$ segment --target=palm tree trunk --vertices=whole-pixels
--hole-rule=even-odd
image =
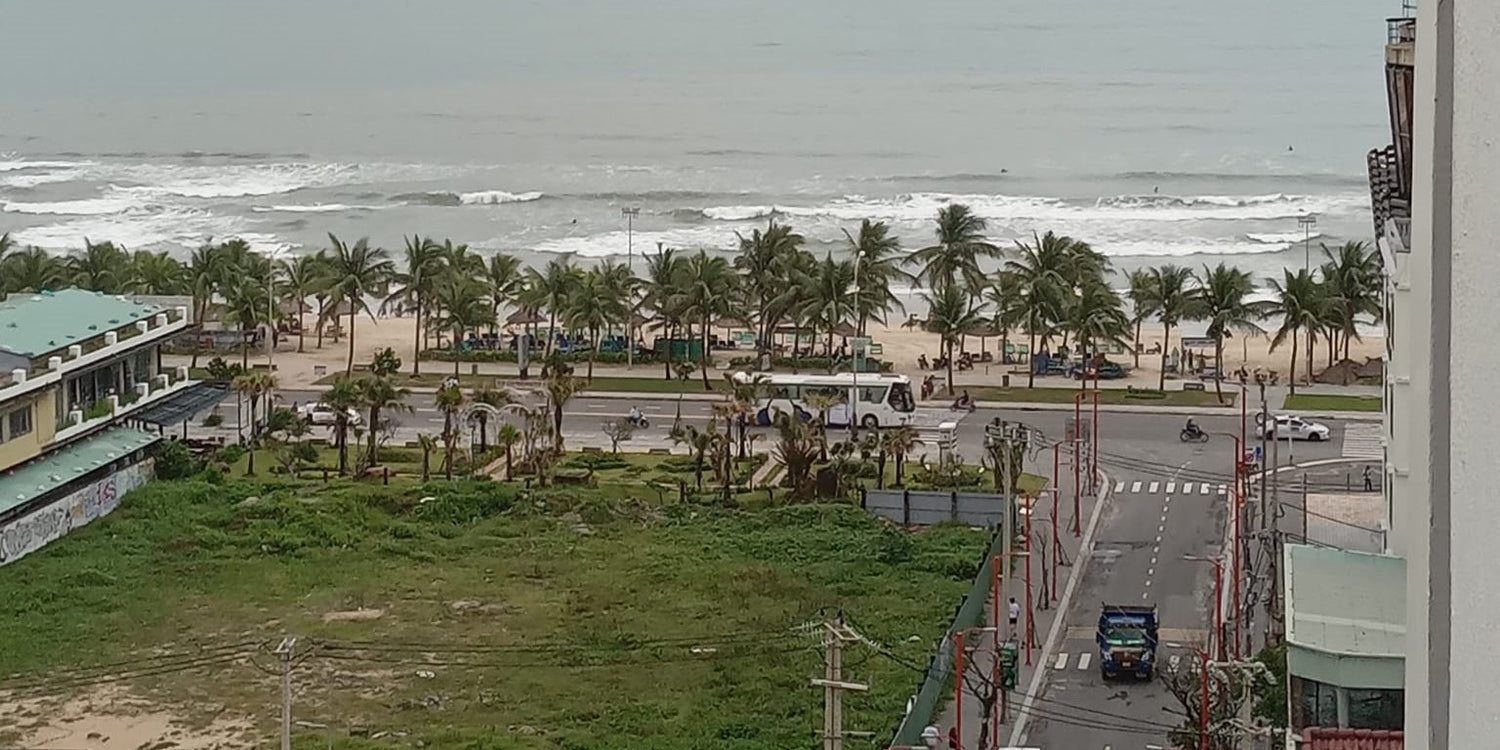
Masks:
[[[379,423],[379,414],[380,410],[378,405],[371,405],[370,410],[368,458],[369,456],[368,465],[373,466],[377,463],[377,427]]]
[[[1289,391],[1290,395],[1296,395],[1296,367],[1298,356],[1298,340],[1297,333],[1294,329],[1291,336],[1292,342],[1292,347],[1291,358],[1289,368]]]
[[[1030,310],[1028,316],[1028,350],[1025,361],[1028,371],[1028,388],[1034,388],[1034,383],[1035,373],[1034,362],[1036,341],[1035,326],[1035,310]]]
[[[1215,383],[1216,396],[1218,403],[1223,404],[1222,383],[1224,376],[1222,361],[1223,343],[1223,335],[1221,333],[1215,336],[1215,370],[1216,374]]]
[[[419,375],[420,354],[422,346],[422,336],[424,331],[422,302],[419,295],[416,300],[415,307],[414,340],[413,367],[412,373],[414,376]]]
[[[512,448],[510,445],[506,445],[505,449],[506,467],[506,481],[512,481],[513,473],[512,452]]]
[[[595,358],[599,345],[599,336],[598,329],[596,328],[590,330],[591,346],[588,362],[587,379],[590,384],[592,383]]]
[[[708,378],[709,360],[710,320],[708,316],[705,316],[702,322],[701,338],[702,346],[700,354],[700,369],[704,388],[706,392],[711,390],[711,386]]]
[[[1306,369],[1305,376],[1311,384],[1313,365],[1315,338],[1316,334],[1313,328],[1309,325],[1306,355]]]
[[[947,381],[948,395],[952,396],[954,392],[954,378],[953,349],[952,340],[945,337],[944,341],[945,349],[945,361],[947,373]]]
[[[877,489],[884,489],[884,472],[886,465],[887,453],[883,449],[879,451],[878,461],[877,484]]]
[[[356,312],[354,302],[351,294],[351,309],[349,315],[348,346],[348,356],[346,374],[352,374],[352,370],[354,361],[355,343],[355,320]]]

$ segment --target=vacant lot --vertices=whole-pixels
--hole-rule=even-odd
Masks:
[[[297,744],[307,747],[624,748],[788,748],[814,745],[821,725],[822,695],[806,681],[823,670],[818,636],[797,626],[844,611],[895,659],[859,643],[847,647],[845,678],[871,683],[870,693],[846,698],[845,727],[888,737],[921,676],[917,672],[961,597],[987,540],[983,532],[948,527],[908,535],[843,506],[781,507],[750,513],[586,489],[526,493],[513,485],[484,483],[366,485],[280,482],[214,484],[197,480],[159,483],[129,496],[118,513],[0,571],[0,672],[11,703],[37,695],[67,703],[105,689],[127,691],[155,721],[166,712],[177,726],[238,725],[243,740],[264,743],[274,736],[280,697],[271,650],[287,635],[299,636],[294,677]],[[48,728],[49,713],[33,709],[0,731],[0,741],[32,741]]]

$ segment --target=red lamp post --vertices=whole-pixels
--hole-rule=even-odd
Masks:
[[[1214,630],[1214,640],[1220,661],[1225,660],[1225,647],[1223,635],[1222,615],[1223,601],[1222,583],[1223,575],[1223,561],[1214,558],[1192,555],[1185,555],[1183,559],[1189,561],[1213,564],[1215,570],[1214,601],[1214,614],[1213,618]]]

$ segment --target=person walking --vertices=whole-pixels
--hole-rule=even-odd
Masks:
[[[1372,467],[1367,464],[1363,468],[1363,476],[1364,488],[1366,492],[1374,492],[1372,473]]]
[[[1018,622],[1020,614],[1020,607],[1015,598],[1013,597],[1009,599],[1008,610],[1008,615],[1010,630],[1010,635],[1014,636],[1017,631]]]

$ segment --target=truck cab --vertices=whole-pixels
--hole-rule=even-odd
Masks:
[[[1102,679],[1108,680],[1119,675],[1131,675],[1142,680],[1150,680],[1154,671],[1158,641],[1158,625],[1155,605],[1119,605],[1106,603],[1101,606],[1096,641],[1099,651],[1099,662]]]

